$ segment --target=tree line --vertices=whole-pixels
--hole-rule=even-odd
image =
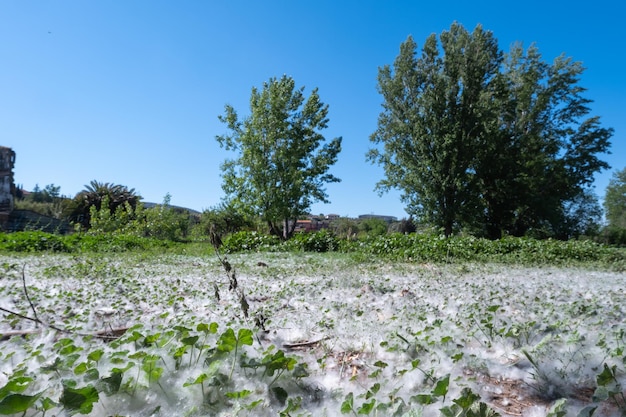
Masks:
[[[600,117],[593,114],[580,82],[584,69],[581,63],[562,55],[546,63],[535,44],[525,48],[518,42],[506,52],[501,50],[493,33],[478,25],[471,32],[455,21],[447,31],[427,37],[421,49],[410,35],[401,45],[395,62],[378,69],[378,90],[383,99],[377,130],[370,137],[371,146],[365,160],[383,167],[385,176],[375,185],[379,193],[398,188],[407,211],[416,224],[440,230],[446,237],[459,232],[496,240],[504,235],[567,238],[598,233],[603,213],[592,187],[594,174],[610,167],[600,156],[609,152],[613,129],[601,126]],[[284,76],[266,81],[261,88],[252,87],[248,115],[243,117],[230,105],[219,118],[229,132],[215,137],[218,144],[233,156],[222,163],[222,187],[226,196],[219,208],[232,225],[220,217],[226,230],[248,218],[260,219],[271,234],[287,239],[294,233],[295,221],[307,213],[314,202],[330,202],[324,185],[341,180],[329,172],[341,152],[342,137],[327,140],[321,132],[328,127],[328,105],[322,102],[316,88],[307,96],[291,77]],[[625,239],[626,219],[626,170],[616,173],[607,190],[605,202],[607,228],[617,240]],[[91,216],[84,207],[97,206],[102,199],[88,200],[97,190],[86,190],[74,198],[74,209],[83,216],[72,220],[89,228]],[[125,207],[125,199],[134,210],[133,191],[122,186],[109,196],[110,211]]]

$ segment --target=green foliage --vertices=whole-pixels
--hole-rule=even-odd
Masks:
[[[190,233],[191,217],[186,211],[170,207],[170,195],[167,193],[162,204],[146,209],[143,204],[139,203],[134,207],[127,202],[119,206],[113,211],[109,209],[109,196],[104,196],[102,200],[102,207],[98,209],[95,205],[90,207],[90,222],[88,234],[105,234],[116,233],[124,235],[133,235],[164,240],[177,241],[184,240]]]
[[[18,232],[7,234],[0,234],[0,249],[9,251],[20,252],[38,252],[42,251],[61,252],[69,252],[72,245],[68,245],[66,237],[38,231],[29,231],[27,232]]]
[[[338,252],[351,253],[364,259],[378,258],[414,262],[451,262],[456,261],[510,263],[535,265],[548,264],[561,265],[587,263],[597,263],[616,269],[626,269],[626,254],[624,250],[603,245],[590,240],[572,240],[566,241],[508,237],[496,241],[470,236],[458,236],[446,239],[443,235],[425,234],[405,234],[395,233],[356,240],[338,238],[330,229],[317,232],[297,234],[287,242],[282,242],[278,237],[251,231],[236,232],[223,238],[223,250],[227,253],[254,251],[273,251]],[[0,233],[0,250],[16,252],[34,252],[43,251],[76,253],[85,252],[121,252],[155,250],[179,253],[206,253],[206,246],[191,243],[177,244],[171,241],[117,233],[85,234],[79,233],[66,236],[55,235],[42,232]]]
[[[97,209],[96,205],[92,205],[89,209],[89,234],[95,234],[110,233],[117,232],[122,233],[127,233],[134,228],[139,218],[141,218],[143,210],[140,203],[134,208],[127,202],[118,206],[113,210],[109,209],[110,203],[110,197],[106,195],[102,198],[101,207]]]
[[[371,218],[369,219],[363,219],[358,222],[359,235],[362,237],[367,236],[377,236],[386,235],[388,227],[388,223],[381,219]]]
[[[0,250],[16,252],[42,252],[46,251],[55,252],[123,252],[134,250],[144,250],[156,248],[167,248],[172,245],[168,242],[131,235],[115,234],[100,234],[96,235],[84,234],[76,234],[64,236],[35,231],[28,232],[0,233]]]
[[[340,180],[327,172],[334,163],[341,148],[341,137],[324,144],[325,137],[319,132],[327,127],[328,106],[321,103],[316,88],[306,100],[303,93],[304,88],[296,89],[293,78],[284,76],[279,79],[272,78],[264,84],[262,90],[252,89],[250,101],[250,115],[241,121],[234,108],[228,105],[219,120],[226,124],[231,134],[215,137],[221,146],[238,154],[237,158],[225,161],[223,165],[223,189],[232,202],[260,215],[269,227],[271,234],[288,238],[293,233],[295,222],[316,201],[329,202],[323,185]]]
[[[606,189],[604,204],[608,225],[603,232],[603,238],[610,244],[626,245],[626,167],[620,171],[614,172],[613,176],[610,181]]]
[[[118,185],[109,183],[102,183],[94,180],[88,185],[86,185],[84,190],[78,193],[66,208],[65,216],[71,221],[82,226],[84,229],[88,229],[90,225],[91,207],[93,206],[98,211],[103,207],[108,208],[111,213],[115,214],[118,207],[126,208],[128,204],[134,209],[141,198],[134,190],[122,185]],[[106,204],[103,204],[106,198]]]
[[[216,232],[221,236],[234,233],[245,230],[250,230],[254,228],[254,223],[251,218],[231,204],[223,203],[217,207],[204,211],[201,216],[198,228],[203,236],[208,236],[212,226]]]
[[[227,236],[223,240],[223,250],[227,253],[232,253],[244,251],[258,251],[269,250],[276,246],[280,241],[278,237],[260,233],[253,231],[241,231]]]
[[[145,210],[143,224],[140,221],[136,228],[143,229],[142,236],[150,237],[158,239],[175,241],[186,239],[189,235],[191,224],[190,215],[183,211],[175,209],[170,206],[171,197],[169,193],[165,196],[162,204]]]
[[[520,45],[514,45],[506,56],[500,49],[492,33],[478,26],[470,33],[458,23],[453,23],[449,30],[427,38],[418,56],[417,45],[410,36],[402,45],[393,66],[381,67],[378,79],[384,110],[379,117],[378,128],[371,138],[372,142],[383,146],[370,149],[368,159],[383,166],[386,177],[377,184],[380,191],[399,188],[408,211],[420,221],[441,228],[446,236],[462,229],[496,240],[504,234],[523,236],[532,229],[554,237],[577,235],[580,222],[571,218],[573,208],[586,193],[595,173],[609,166],[596,156],[608,151],[613,130],[600,127],[599,117],[588,117],[590,100],[582,97],[583,88],[577,85],[584,69],[581,64],[563,56],[557,57],[551,65],[545,63],[534,45],[524,51]],[[586,203],[579,207],[592,209],[593,205]]]
[[[327,229],[322,229],[322,230],[310,233],[296,233],[291,239],[285,243],[285,247],[289,250],[297,250],[309,252],[322,252],[337,251],[340,246],[340,241],[333,232]]]
[[[334,232],[335,235],[344,239],[351,239],[357,237],[358,227],[358,222],[353,219],[343,217],[334,220],[330,222],[329,229]]]

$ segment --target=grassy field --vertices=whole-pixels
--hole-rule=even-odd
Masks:
[[[0,256],[0,309],[0,414],[30,415],[153,416],[332,416],[343,415],[412,416],[503,415],[545,416],[578,415],[619,416],[625,413],[626,274],[619,269],[588,264],[561,266],[458,262],[409,262],[342,253],[266,252],[227,255],[238,288],[215,256],[149,252],[119,253],[28,254],[6,253]]]

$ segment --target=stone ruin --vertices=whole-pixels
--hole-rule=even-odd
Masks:
[[[14,208],[15,188],[13,172],[16,154],[11,148],[0,146],[0,226],[4,226],[8,221],[10,215]]]

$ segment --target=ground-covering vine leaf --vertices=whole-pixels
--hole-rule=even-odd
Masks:
[[[309,376],[309,374],[308,369],[307,371],[308,365],[305,363],[298,363],[294,368],[292,374],[294,378],[303,378]]]
[[[372,399],[371,401],[363,403],[357,410],[357,414],[362,415],[367,415],[374,409],[376,404],[376,400]]]
[[[217,350],[221,352],[230,352],[236,349],[237,344],[237,340],[235,336],[234,330],[231,328],[229,328],[221,334],[218,340]]]
[[[226,397],[233,399],[242,399],[247,397],[253,392],[249,390],[243,390],[241,391],[231,392],[225,393]]]
[[[110,376],[106,377],[100,379],[96,385],[99,390],[107,395],[111,395],[117,393],[119,390],[122,382],[123,376],[123,372],[112,372]]]
[[[91,412],[93,408],[93,404],[99,400],[99,395],[97,390],[93,385],[88,385],[82,388],[72,388],[64,383],[63,388],[63,392],[59,400],[60,403],[72,414],[80,413],[83,414],[87,414]]]
[[[292,370],[295,365],[296,365],[297,361],[293,358],[285,356],[284,351],[279,350],[273,354],[267,356],[263,360],[263,364],[265,367],[265,374],[271,377],[277,371]]]
[[[346,414],[352,412],[354,408],[354,396],[352,392],[350,392],[345,398],[341,405],[341,406],[340,410],[342,414]]]
[[[41,394],[34,395],[14,394],[10,394],[0,400],[0,414],[4,415],[8,415],[20,413],[24,412],[31,408],[39,398]]]
[[[276,386],[271,388],[271,392],[272,392],[274,396],[283,407],[288,397],[288,392],[283,388],[279,386]]]
[[[564,417],[567,415],[567,411],[565,408],[567,401],[565,398],[560,398],[562,399],[557,400],[547,413],[546,417]]]
[[[239,329],[237,339],[238,337],[239,344],[243,345],[247,345],[249,346],[253,344],[253,333],[250,329],[246,329],[242,328],[243,329]]]
[[[195,335],[197,336],[192,336],[186,337],[181,339],[181,341],[184,345],[193,346],[196,344],[199,339],[199,336]]]
[[[463,388],[459,397],[451,400],[456,404],[465,410],[469,409],[474,403],[480,399],[480,396],[474,393],[471,389],[467,388]]]
[[[24,376],[15,376],[10,379],[3,387],[0,387],[0,399],[3,398],[11,393],[20,393],[27,389],[30,384],[33,380],[33,378]]]
[[[93,351],[92,351],[88,354],[87,358],[92,361],[97,362],[101,359],[104,353],[103,349],[97,349]]]
[[[216,334],[218,329],[218,324],[214,322],[209,323],[211,324],[202,323],[198,324],[196,330],[199,331],[210,334]]]
[[[438,380],[435,387],[432,392],[434,396],[445,397],[447,395],[449,386],[449,382],[450,374],[447,374],[446,376]]]

